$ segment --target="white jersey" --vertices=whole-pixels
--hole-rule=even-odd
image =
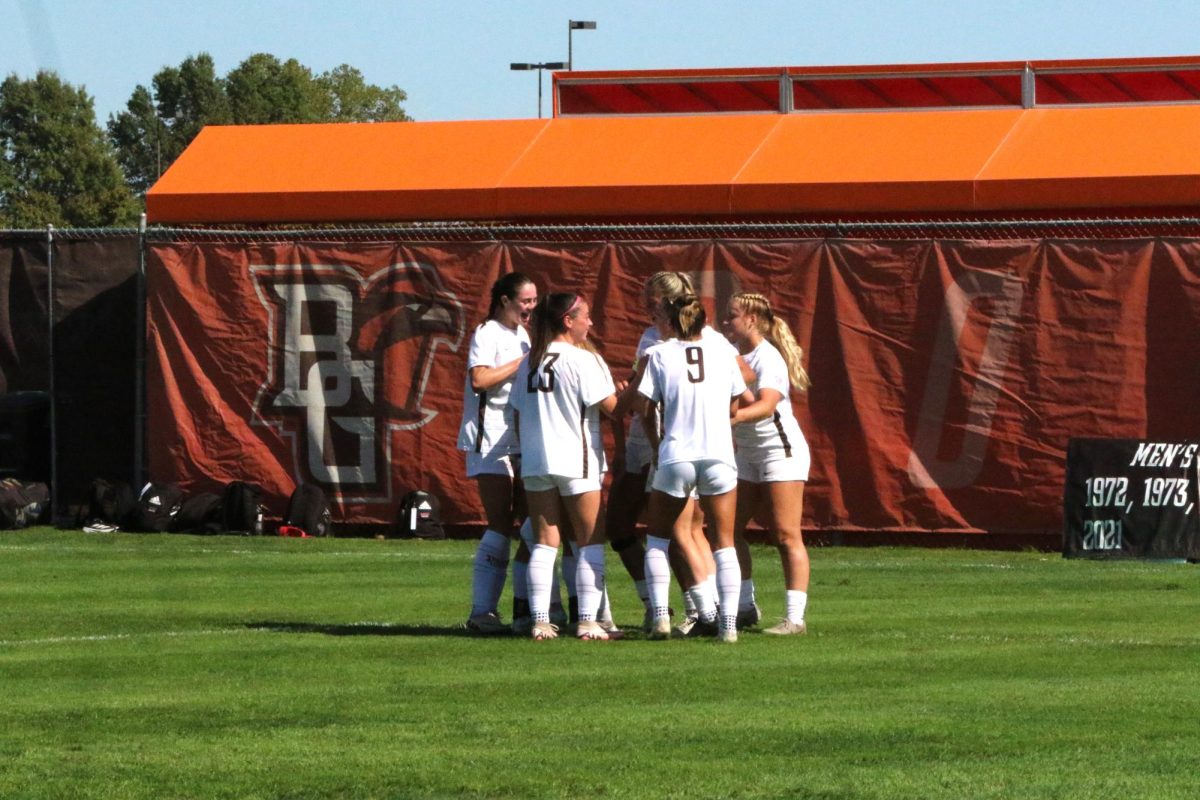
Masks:
[[[731,400],[746,390],[736,358],[736,351],[716,332],[715,337],[703,336],[697,341],[670,340],[651,348],[647,355],[646,371],[638,388],[639,393],[660,405],[662,417],[662,440],[659,447],[658,464],[706,460],[718,460],[731,466],[735,464],[729,410]]]
[[[791,457],[793,449],[804,443],[804,437],[794,415],[790,399],[790,381],[786,363],[779,351],[765,338],[757,346],[743,357],[748,366],[755,372],[756,379],[750,390],[756,392],[760,389],[772,389],[783,395],[773,415],[757,422],[740,424],[734,427],[734,436],[739,453],[744,456],[753,455],[764,461]]]
[[[505,454],[519,453],[512,409],[508,403],[513,377],[482,392],[472,389],[470,371],[476,367],[498,367],[523,357],[531,349],[527,331],[521,326],[511,330],[495,320],[489,320],[475,330],[471,338],[464,389],[464,408],[457,444],[460,450],[486,455],[495,450]]]
[[[564,342],[551,342],[539,365],[530,365],[528,357],[522,362],[516,376],[509,402],[518,411],[522,459],[522,477],[551,475],[569,478],[588,478],[599,475],[607,469],[601,433],[599,402],[615,393],[615,386],[608,367],[599,355]]]

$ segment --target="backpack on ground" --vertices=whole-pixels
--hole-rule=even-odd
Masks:
[[[319,486],[305,483],[297,486],[289,499],[281,530],[289,529],[284,535],[323,537],[332,535],[331,511],[325,493]],[[297,529],[300,533],[290,533]]]
[[[0,480],[0,529],[13,529],[29,527],[39,521],[49,506],[49,489],[45,483],[28,483],[12,478]]]
[[[174,532],[203,534],[210,535],[223,531],[223,508],[221,496],[211,492],[203,492],[188,498],[183,502],[178,513],[171,522],[170,530]]]
[[[440,502],[435,495],[421,490],[414,490],[405,495],[401,501],[395,527],[395,534],[401,538],[414,538],[436,540],[445,539],[446,535],[440,519]]]
[[[90,532],[115,531],[122,527],[128,527],[137,506],[137,497],[132,487],[124,481],[111,482],[101,478],[95,478],[91,483],[83,507],[81,517],[77,520],[84,529]]]
[[[150,482],[144,486],[137,499],[137,504],[132,516],[132,530],[143,532],[164,532],[170,529],[173,521],[182,507],[183,493],[176,483],[160,483]]]
[[[262,526],[263,508],[261,504],[262,490],[256,485],[241,481],[233,481],[225,485],[221,498],[223,531],[238,532],[245,534],[262,534]]]

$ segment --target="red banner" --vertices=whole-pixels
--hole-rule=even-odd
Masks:
[[[735,290],[762,291],[792,326],[805,352],[814,387],[795,406],[814,456],[804,523],[811,529],[1060,534],[1065,449],[1070,436],[1196,438],[1200,433],[1193,399],[1200,395],[1200,244],[1147,239],[1100,241],[882,241],[828,240],[533,244],[502,243],[406,244],[391,243],[157,244],[148,251],[150,475],[199,491],[236,478],[261,484],[277,513],[298,480],[320,482],[335,499],[335,515],[347,523],[389,523],[404,492],[420,487],[439,494],[449,524],[483,520],[475,491],[456,447],[469,333],[487,311],[489,286],[502,273],[515,269],[533,275],[540,291],[575,290],[592,299],[595,335],[616,376],[627,374],[645,319],[639,296],[644,279],[658,270],[690,271],[715,312]]]

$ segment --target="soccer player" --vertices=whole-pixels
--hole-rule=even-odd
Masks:
[[[736,293],[729,302],[726,329],[756,376],[752,386],[755,401],[738,409],[733,420],[738,476],[736,532],[740,540],[748,522],[754,518],[775,537],[782,562],[786,588],[786,618],[763,633],[778,635],[806,633],[805,617],[810,567],[801,529],[803,494],[810,467],[810,450],[793,413],[789,391],[806,392],[810,382],[802,364],[802,351],[786,322],[775,315],[767,298],[760,294]],[[744,577],[750,577],[749,553],[742,542],[739,551]]]
[[[471,611],[466,628],[479,634],[498,634],[510,631],[499,616],[497,605],[504,585],[509,564],[510,541],[519,504],[519,446],[512,409],[507,402],[518,366],[530,347],[530,339],[525,327],[537,302],[537,290],[530,277],[514,271],[493,282],[487,319],[476,328],[471,338],[464,391],[464,408],[457,446],[466,453],[467,476],[475,480],[488,523],[473,560]],[[524,554],[519,551],[514,568],[514,597],[527,595],[524,584]]]
[[[582,640],[614,639],[597,618],[604,593],[604,528],[600,515],[602,475],[606,468],[599,415],[613,413],[617,402],[616,389],[607,366],[587,341],[591,323],[589,304],[576,293],[553,293],[540,300],[534,312],[531,350],[518,369],[510,402],[517,409],[522,458],[521,469],[535,542],[530,559],[528,576],[530,603],[533,617],[532,638],[538,640],[557,638],[558,628],[549,621],[550,582],[565,515],[577,543],[576,586],[580,613],[575,635]]]
[[[746,388],[736,356],[721,338],[703,335],[708,315],[696,295],[685,295],[663,303],[667,320],[675,337],[650,349],[638,391],[649,403],[659,404],[662,420],[662,434],[647,424],[647,435],[658,450],[649,507],[650,533],[647,538],[645,569],[654,610],[651,638],[670,638],[671,632],[667,599],[670,578],[666,562],[669,545],[679,546],[691,568],[694,584],[686,588],[696,605],[702,625],[717,631],[720,641],[737,642],[736,618],[742,579],[734,543],[737,478],[730,419]],[[701,586],[705,568],[703,556],[690,537],[691,519],[686,510],[693,488],[697,493],[711,527],[721,615]]]

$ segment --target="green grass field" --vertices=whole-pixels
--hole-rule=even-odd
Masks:
[[[473,543],[86,534],[40,530],[0,533],[0,798],[319,798],[494,797],[649,798],[1196,798],[1200,789],[1200,567],[1179,564],[1069,561],[1048,553],[828,548],[814,550],[808,636],[777,639],[748,631],[733,647],[700,640],[593,642],[469,638],[458,627],[465,616]],[[783,611],[778,563],[773,551],[756,547],[760,599],[769,619]],[[610,581],[618,622],[636,627],[642,611],[631,585],[610,553]]]

